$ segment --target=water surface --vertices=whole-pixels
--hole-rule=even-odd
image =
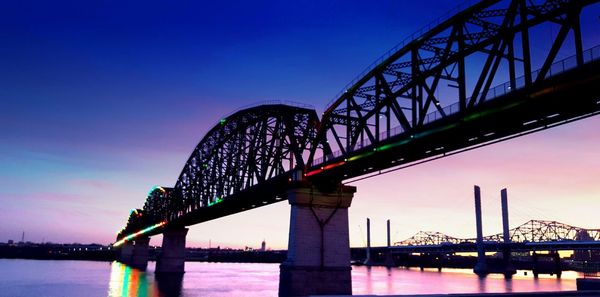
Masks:
[[[217,263],[187,262],[185,275],[180,278],[157,278],[154,273],[155,262],[150,262],[148,272],[142,272],[117,262],[69,261],[53,261],[0,259],[0,297],[36,296],[61,297],[127,296],[132,297],[185,297],[208,296],[220,297],[243,296],[277,296],[279,276],[279,264]],[[535,280],[529,272],[527,277],[522,270],[511,280],[506,280],[500,275],[492,275],[482,280],[468,270],[445,270],[441,273],[436,270],[428,270],[374,267],[370,268],[361,266],[352,268],[353,294],[383,294],[443,293],[546,291],[576,290],[575,278],[579,275],[573,272],[563,272],[562,280],[548,276]]]

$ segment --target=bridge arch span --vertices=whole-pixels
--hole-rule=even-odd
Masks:
[[[134,227],[147,226],[190,225],[244,210],[283,200],[285,186],[289,183],[295,169],[302,170],[305,166],[316,136],[319,120],[315,111],[305,106],[298,106],[276,103],[259,105],[241,110],[221,119],[206,134],[194,149],[184,166],[174,187],[154,187],[149,192],[142,211],[143,216],[129,218],[125,234],[137,231]],[[159,233],[159,229],[148,233]],[[210,207],[211,211],[202,211]]]

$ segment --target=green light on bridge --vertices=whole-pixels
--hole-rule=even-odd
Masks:
[[[128,241],[140,235],[146,234],[147,233],[157,228],[164,226],[166,223],[166,221],[162,221],[164,222],[161,222],[146,228],[134,233],[124,237],[124,238],[118,241],[113,244],[113,248],[121,245],[127,241]]]
[[[500,107],[480,112],[467,116],[463,119],[466,121],[469,121],[477,119],[486,116],[515,107],[524,102],[522,101],[518,101],[520,102],[515,102],[502,107]]]
[[[223,199],[219,197],[215,197],[217,198],[212,202],[209,202],[208,205],[209,207],[222,202],[223,200]]]
[[[160,192],[165,193],[165,189],[163,187],[159,186],[154,186],[154,188],[153,186],[149,192],[148,191],[148,196],[149,196],[154,192],[157,190],[162,191]]]

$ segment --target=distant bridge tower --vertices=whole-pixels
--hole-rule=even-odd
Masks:
[[[395,262],[391,251],[391,232],[390,221],[388,218],[387,223],[387,247],[386,254],[385,263],[384,263],[386,267],[393,267],[395,266]]]
[[[488,272],[485,256],[485,252],[483,239],[482,222],[481,198],[480,187],[476,185],[474,187],[475,210],[476,218],[476,231],[477,235],[476,239],[477,251],[477,263],[474,269],[474,272],[479,275],[486,275]]]
[[[370,218],[367,218],[367,243],[366,258],[364,262],[364,265],[370,266],[374,263],[372,263],[371,254],[371,241],[370,222]]]
[[[504,245],[502,249],[503,253],[504,275],[508,278],[512,277],[512,275],[516,273],[516,269],[512,266],[511,251],[510,245],[511,241],[509,226],[508,203],[507,192],[507,188],[501,190],[501,204],[502,212],[503,234],[503,241]]]

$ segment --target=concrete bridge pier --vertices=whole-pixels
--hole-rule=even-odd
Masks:
[[[337,192],[323,193],[315,189],[307,187],[300,187],[289,190],[287,194],[291,207],[290,226],[287,258],[280,266],[279,296],[336,295],[352,295],[348,217],[348,212],[356,187],[340,186]]]
[[[187,228],[174,228],[172,229],[168,228],[164,230],[163,235],[162,250],[160,255],[158,256],[156,266],[156,273],[183,274],[185,271],[185,247],[186,237],[188,230]]]
[[[561,278],[562,274],[562,270],[559,253],[556,251],[552,251],[547,254],[538,254],[535,250],[532,255],[533,261],[533,265],[532,269],[535,278],[539,278],[539,274],[548,274],[552,275],[556,274],[557,278]],[[539,261],[539,258],[546,258],[551,261]]]
[[[119,248],[118,261],[124,264],[130,264],[133,253],[133,244],[130,242],[124,242]]]
[[[131,267],[145,271],[147,268],[149,256],[149,245],[150,237],[142,236],[144,237],[139,237],[135,239],[134,243],[131,257],[131,261],[128,263]]]

